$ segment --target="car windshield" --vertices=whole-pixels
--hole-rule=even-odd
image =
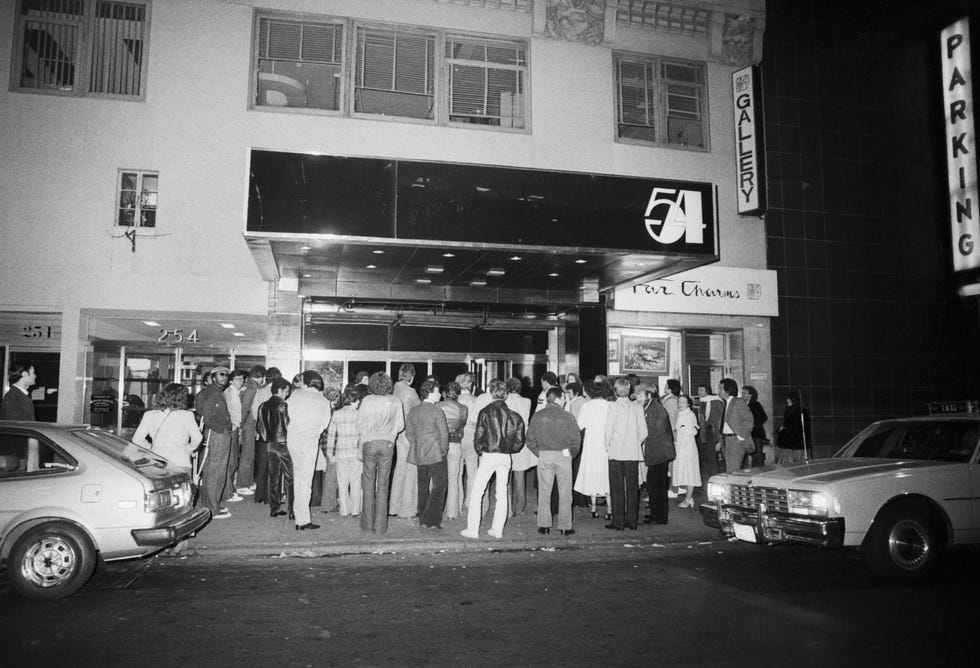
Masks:
[[[148,467],[167,468],[167,460],[151,451],[119,437],[110,432],[94,429],[79,429],[71,431],[73,435],[107,455],[133,468],[138,469]]]
[[[969,422],[910,422],[904,423],[886,422],[873,425],[853,439],[837,456],[842,457],[860,457],[955,462],[968,462],[972,459],[980,433],[980,424]]]

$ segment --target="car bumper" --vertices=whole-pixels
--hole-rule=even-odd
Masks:
[[[725,534],[760,543],[793,543],[832,548],[838,548],[843,545],[844,529],[844,518],[825,518],[777,513],[767,513],[762,511],[724,505],[707,503],[699,507],[702,518],[706,525],[720,530]]]
[[[136,544],[142,546],[165,547],[182,540],[202,527],[210,520],[211,514],[208,508],[198,508],[178,518],[174,522],[152,528],[140,529],[132,529],[131,534]]]

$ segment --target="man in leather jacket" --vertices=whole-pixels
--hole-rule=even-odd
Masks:
[[[293,507],[293,481],[292,464],[286,443],[289,420],[288,407],[285,400],[289,395],[291,384],[283,378],[275,378],[271,384],[272,397],[259,406],[256,428],[260,448],[267,448],[268,475],[267,494],[271,518],[286,515],[287,511],[281,509],[283,499],[280,484],[281,477],[285,479],[286,503],[288,509]]]
[[[479,538],[481,500],[491,476],[496,474],[496,501],[492,525],[487,535],[500,539],[507,514],[507,482],[511,466],[510,455],[517,453],[524,447],[525,435],[525,425],[521,416],[506,406],[507,385],[499,379],[490,382],[488,389],[494,400],[481,410],[477,418],[474,445],[475,449],[480,456],[480,462],[467,506],[467,528],[460,532],[466,538]]]

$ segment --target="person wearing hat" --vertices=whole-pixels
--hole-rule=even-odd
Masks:
[[[209,509],[214,519],[230,518],[230,512],[220,504],[225,497],[228,467],[231,444],[232,422],[223,393],[229,382],[229,368],[220,365],[210,371],[211,383],[198,393],[194,403],[195,412],[201,417],[207,452],[203,466],[198,504]]]

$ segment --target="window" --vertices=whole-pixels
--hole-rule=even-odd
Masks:
[[[449,118],[451,122],[456,122],[521,128],[525,127],[524,84],[527,63],[526,50],[523,44],[516,42],[503,42],[472,38],[446,38],[446,59],[448,75]]]
[[[328,110],[340,110],[343,40],[343,26],[338,24],[259,18],[255,105],[262,106],[310,108]]]
[[[0,478],[16,476],[31,473],[49,473],[73,469],[76,463],[47,442],[26,434],[0,432]]]
[[[32,90],[70,95],[110,95],[143,97],[146,66],[145,49],[148,30],[148,3],[99,0],[21,0],[19,5],[17,35],[14,58],[19,73],[17,83],[21,90]]]
[[[116,225],[131,227],[155,227],[157,208],[158,184],[158,174],[154,172],[128,171],[120,171],[118,184]]]
[[[628,140],[707,149],[704,101],[706,90],[703,65],[673,61],[660,61],[623,56],[616,59],[618,138]]]
[[[354,79],[354,112],[387,115],[424,119],[434,119],[434,75],[435,35],[376,29],[363,27],[357,29],[356,64]]]

